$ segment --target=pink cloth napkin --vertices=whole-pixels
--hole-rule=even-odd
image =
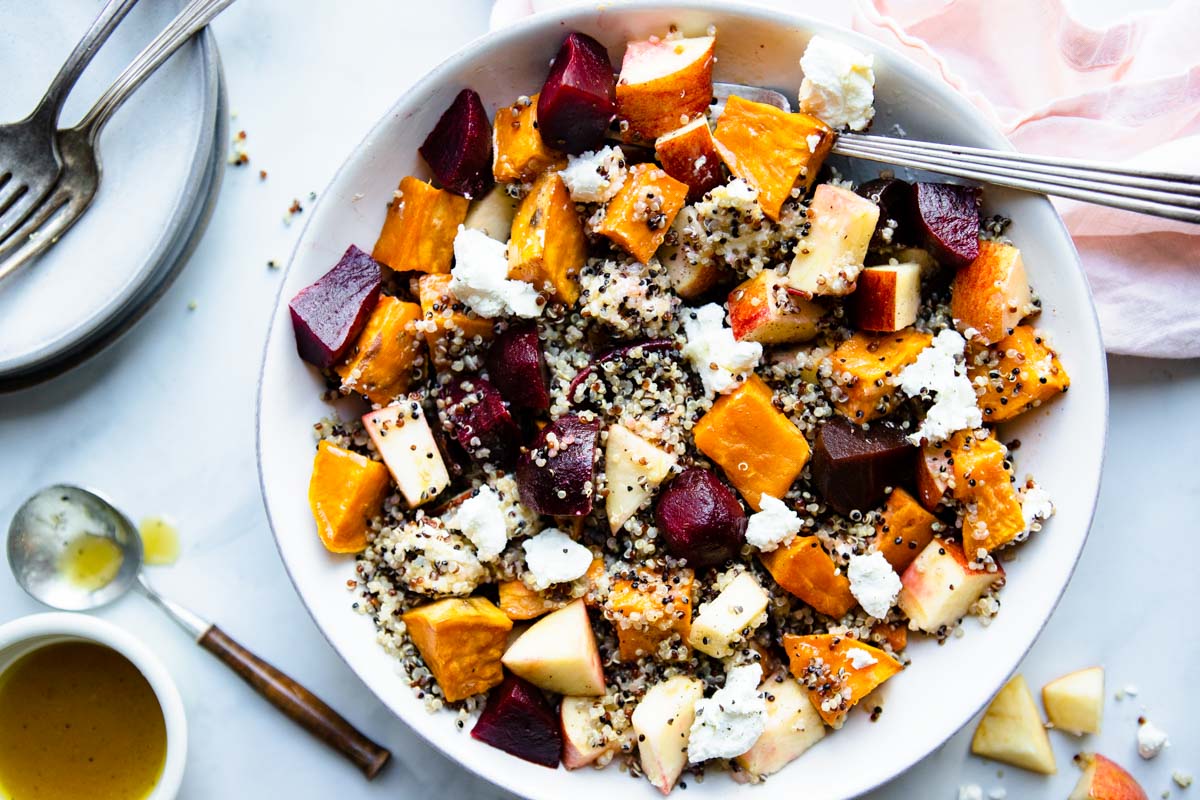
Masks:
[[[898,50],[942,77],[993,119],[1020,151],[1103,160],[1140,167],[1200,175],[1200,0],[1179,0],[1162,10],[1131,17],[1105,30],[1088,29],[1070,18],[1060,0],[854,0],[843,3],[798,0],[785,4],[790,10],[851,28]],[[1200,227],[1064,200],[1055,201],[1073,236],[1097,301],[1106,348],[1114,353],[1173,358],[1200,357]],[[574,0],[496,0],[491,26],[499,27],[528,14],[567,5]]]

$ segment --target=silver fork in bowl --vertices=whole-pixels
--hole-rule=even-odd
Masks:
[[[1176,173],[1141,171],[1105,163],[1069,158],[1036,156],[1012,152],[927,142],[866,134],[842,133],[836,137],[832,150],[836,154],[949,175],[1021,190],[1043,193],[1200,225],[1200,176]],[[717,105],[713,114],[718,113],[729,95],[764,103],[791,111],[787,96],[773,90],[736,84],[718,83],[713,86]]]
[[[12,275],[56,242],[85,212],[94,198],[101,178],[101,169],[96,142],[104,126],[115,112],[142,83],[196,33],[202,29],[235,0],[192,0],[120,75],[77,125],[57,132],[58,147],[63,161],[61,176],[50,194],[6,240],[0,241],[0,282]]]
[[[109,0],[62,65],[34,110],[21,121],[0,126],[0,244],[51,191],[60,175],[61,162],[56,135],[59,117],[68,94],[101,45],[106,41],[137,0]]]

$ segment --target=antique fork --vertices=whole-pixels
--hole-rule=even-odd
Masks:
[[[43,97],[31,114],[21,121],[0,126],[0,243],[4,240],[51,191],[60,174],[61,164],[55,136],[59,118],[67,96],[90,61],[137,0],[109,0],[60,68]]]
[[[1012,152],[917,141],[866,134],[840,133],[835,140],[832,152],[845,156],[935,172],[1017,189],[1048,194],[1200,225],[1200,176],[1175,173],[1141,171],[1104,163],[1069,158],[1036,156]],[[734,84],[716,83],[714,87],[717,114],[729,96],[765,103],[790,111],[790,103],[784,95],[773,90]]]
[[[48,197],[6,241],[0,242],[0,281],[13,274],[57,241],[89,207],[96,193],[102,175],[96,142],[101,131],[113,114],[136,89],[178,49],[235,0],[192,0],[122,73],[75,127],[58,131],[58,146],[64,163],[59,181]]]

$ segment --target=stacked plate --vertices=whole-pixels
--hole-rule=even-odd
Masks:
[[[0,285],[0,391],[14,390],[57,375],[100,351],[132,326],[168,288],[204,231],[223,175],[229,117],[220,62],[213,36],[207,31],[179,51],[120,109],[102,133],[99,146],[103,177],[93,206],[59,243],[30,266]],[[21,119],[33,108],[62,62],[101,8],[94,0],[62,0],[31,4],[21,0],[0,0],[0,73],[11,78],[0,96],[0,121]],[[73,125],[136,54],[162,30],[183,4],[180,0],[138,3],[103,47],[72,92],[60,124]]]

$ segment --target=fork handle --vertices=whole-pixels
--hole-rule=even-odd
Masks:
[[[31,116],[36,117],[43,116],[48,124],[56,123],[69,92],[101,46],[109,37],[120,22],[133,7],[138,0],[109,0],[62,65]]]

